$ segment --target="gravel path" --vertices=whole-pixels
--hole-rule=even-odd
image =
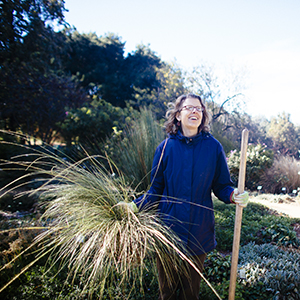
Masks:
[[[262,195],[264,194],[254,197],[250,197],[250,201],[259,203],[266,206],[271,209],[276,210],[277,212],[286,214],[291,217],[296,218],[300,218],[300,200],[299,196],[297,197],[292,197],[284,195],[279,195],[277,196],[265,194],[267,195]]]

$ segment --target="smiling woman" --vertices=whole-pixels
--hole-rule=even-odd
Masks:
[[[205,107],[200,96],[191,93],[189,94],[180,96],[176,101],[175,104],[171,103],[172,107],[166,114],[167,120],[165,124],[167,132],[171,134],[176,134],[180,128],[186,137],[191,137],[197,135],[200,131],[209,132],[209,126],[210,116]]]
[[[211,194],[212,190],[219,199],[228,204],[235,200],[237,204],[239,196],[246,200],[249,196],[242,194],[236,197],[234,194],[224,151],[221,145],[209,132],[208,124],[209,116],[199,95],[189,94],[180,96],[171,107],[167,113],[166,132],[170,135],[157,148],[154,156],[151,177],[151,187],[146,193],[133,201],[141,212],[152,207],[156,208],[159,216],[169,229],[176,233],[187,250],[187,255],[199,270],[203,271],[203,264],[207,253],[216,247],[216,243],[214,231],[214,215]],[[169,266],[172,278],[168,277],[163,268],[164,262],[158,257],[157,261],[158,275],[159,273],[160,300],[176,299],[177,288],[179,291],[179,299],[198,300],[201,276],[191,265],[187,266],[188,276],[181,270],[173,266]]]
[[[202,119],[202,106],[199,100],[200,99],[189,97],[184,101],[184,105],[181,109],[176,115],[176,119],[180,122],[181,122],[181,126],[183,134],[187,137],[192,137],[197,135],[198,133],[198,129],[201,123]]]

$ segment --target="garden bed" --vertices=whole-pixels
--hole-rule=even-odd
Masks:
[[[236,293],[236,299],[299,299],[296,292],[300,287],[300,280],[298,274],[298,269],[294,269],[300,258],[292,255],[299,255],[299,229],[300,219],[296,219],[269,209],[266,204],[266,200],[251,198],[251,202],[244,211],[241,240],[240,267],[245,269],[246,278],[238,278]],[[77,277],[73,283],[71,279],[67,280],[68,270],[64,268],[58,272],[59,268],[54,266],[52,270],[46,272],[45,260],[38,263],[26,272],[1,294],[1,299],[75,299],[79,297],[81,290],[81,278]],[[205,264],[206,265],[204,274],[223,299],[227,299],[228,293],[230,270],[230,255],[232,243],[235,207],[231,205],[226,205],[215,199],[216,231],[218,243],[217,249],[209,254]],[[156,274],[156,270],[149,266],[144,276],[143,292],[139,289],[131,290],[132,283],[128,283],[128,287],[121,290],[107,286],[102,299],[156,299],[158,290]],[[1,244],[1,259],[3,263],[17,254],[30,244],[30,240],[35,237],[33,233],[18,231],[13,234],[6,234],[6,245]],[[1,213],[1,230],[15,227],[40,226],[36,219],[36,214]],[[15,264],[0,273],[1,282],[5,282],[26,264],[31,256],[21,259]],[[203,281],[200,299],[215,299],[213,293]],[[283,278],[278,286],[271,278],[269,286],[266,277],[275,275]],[[264,254],[250,256],[250,249]],[[275,264],[279,273],[274,275],[273,271]],[[288,272],[289,276],[285,281],[283,272]],[[261,260],[262,255],[269,257],[266,264],[266,260]],[[97,299],[97,290],[95,290],[93,299]],[[275,253],[281,252],[281,256],[274,257]],[[268,202],[274,201],[270,196]],[[260,200],[264,205],[258,204]],[[79,299],[87,299],[87,296]]]

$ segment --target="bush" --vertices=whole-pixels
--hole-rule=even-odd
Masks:
[[[252,242],[240,248],[239,259],[239,263],[238,270],[245,270],[245,277],[238,276],[236,287],[235,299],[251,300],[282,299],[298,300],[300,297],[298,292],[300,287],[300,277],[299,273],[300,263],[300,252],[287,252],[274,245],[268,244],[256,245]],[[223,300],[228,298],[231,259],[230,255],[225,256],[214,250],[213,252],[208,254],[205,266],[205,275],[212,284]],[[217,299],[209,287],[202,281],[201,286],[200,299]]]
[[[259,185],[261,185],[261,178],[265,171],[272,166],[273,160],[273,153],[271,150],[267,150],[265,145],[257,144],[259,145],[249,145],[247,152],[247,156],[246,173],[247,175],[245,184],[248,189],[252,190],[256,190]],[[240,151],[235,150],[230,152],[228,159],[228,164],[230,171],[231,176],[235,186],[237,186],[239,173],[240,161]]]
[[[263,174],[261,183],[265,191],[271,193],[281,193],[283,188],[285,188],[287,193],[291,193],[294,189],[299,191],[300,185],[300,174],[299,176],[300,168],[300,162],[293,157],[285,156],[280,156],[274,160],[274,162],[271,168],[267,170],[265,174]]]
[[[300,292],[300,277],[299,273],[300,267],[300,252],[287,252],[274,245],[269,244],[257,245],[250,243],[249,244],[241,248],[239,258],[239,268],[244,269],[246,273],[246,277],[243,281],[245,285],[250,287],[255,286],[261,283],[277,298],[274,299],[300,299],[299,290]]]
[[[90,147],[95,147],[95,144],[103,141],[106,137],[111,135],[114,126],[118,127],[118,129],[123,129],[126,122],[130,121],[133,116],[137,115],[138,112],[129,107],[124,108],[116,107],[102,99],[98,99],[95,95],[94,98],[91,102],[80,108],[72,109],[66,112],[65,120],[59,124],[61,134],[69,147],[73,143],[77,144],[80,143]]]

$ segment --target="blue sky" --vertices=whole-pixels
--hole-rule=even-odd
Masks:
[[[284,111],[291,114],[291,119],[295,124],[300,125],[300,17],[300,0],[180,0],[153,0],[149,1],[137,0],[65,0],[65,7],[70,11],[65,14],[67,22],[71,25],[75,26],[80,33],[95,32],[99,37],[110,32],[117,34],[126,44],[126,51],[130,52],[136,49],[137,44],[150,45],[151,49],[165,61],[176,61],[184,69],[204,63],[214,65],[218,69],[229,68],[246,68],[248,75],[245,84],[248,87],[245,92],[247,99],[247,104],[245,111],[252,115],[265,115],[268,119]]]

